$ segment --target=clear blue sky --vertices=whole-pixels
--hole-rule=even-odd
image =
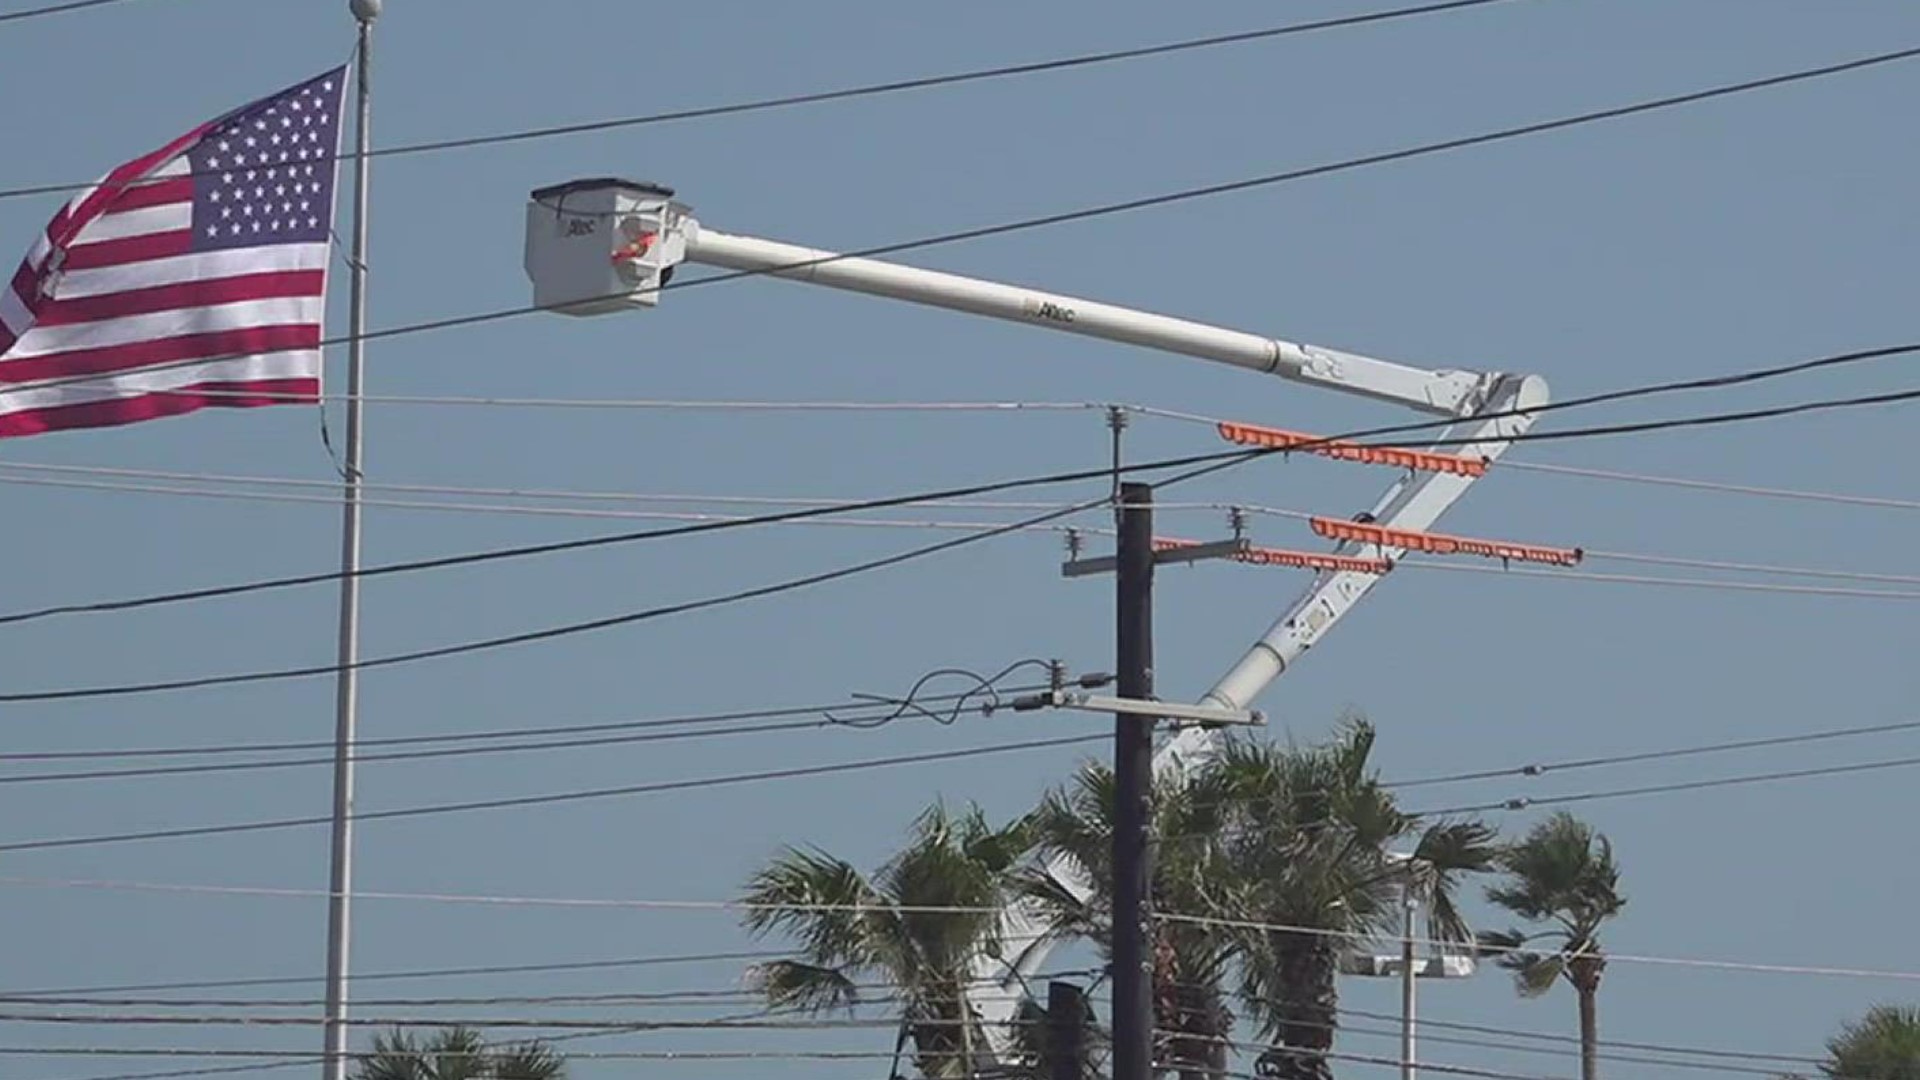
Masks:
[[[912,260],[1421,364],[1540,372],[1562,397],[1911,339],[1915,148],[1905,125],[1920,70],[1907,65],[1439,158],[921,253]],[[529,188],[615,173],[673,184],[713,227],[844,249],[1309,164],[1920,42],[1920,11],[1896,2],[1518,0],[1484,10],[951,90],[377,163],[372,322],[380,327],[525,303],[520,215]],[[1415,571],[1399,573],[1263,700],[1279,732],[1314,738],[1348,707],[1374,717],[1385,774],[1410,776],[1904,719],[1915,707],[1911,602],[1683,590]],[[1353,2],[1043,5],[464,3],[393,0],[379,30],[376,142],[388,144],[667,109],[1117,47],[1359,10]],[[636,398],[1125,400],[1323,431],[1406,416],[1226,369],[784,283],[751,282],[670,295],[657,312],[588,322],[537,317],[373,345],[369,389],[378,394]],[[1110,664],[1109,587],[1059,579],[1057,541],[1028,535],[794,596],[566,641],[368,674],[362,732],[379,737],[797,703],[896,690],[929,667],[1059,655],[1084,670]],[[1099,464],[1107,449],[1098,414],[765,416],[373,406],[368,473],[381,482],[763,495],[860,496]],[[358,879],[365,890],[597,897],[721,899],[781,843],[807,841],[872,864],[935,793],[1011,814],[1069,772],[1079,754],[1062,750],[834,778],[364,826]],[[1608,939],[1618,952],[1917,970],[1911,776],[1889,773],[1583,806],[1618,847],[1632,904]],[[13,93],[4,185],[84,179],[230,107],[341,61],[352,43],[344,2],[148,1],[0,27],[0,66]],[[368,656],[701,596],[868,557],[928,538],[879,530],[790,528],[375,581],[366,590]],[[6,610],[331,567],[338,524],[332,507],[6,486]],[[1611,550],[1898,572],[1910,567],[1914,524],[1899,511],[1798,504],[1507,472],[1479,484],[1445,522],[1454,530]],[[321,901],[0,886],[10,988],[317,973],[323,952]],[[1100,719],[1027,714],[974,722],[365,767],[363,809],[631,783],[1102,730]],[[0,630],[0,684],[22,690],[330,661],[334,594],[323,588]],[[1911,412],[1896,407],[1702,432],[1525,448],[1524,459],[1916,499]],[[730,916],[364,902],[358,910],[355,964],[366,970],[580,959],[742,947]],[[1914,984],[1694,971],[1620,963],[1608,975],[1601,1018],[1608,1037],[1808,1054],[1843,1019]],[[331,685],[308,682],[4,710],[8,750],[327,738]],[[0,789],[0,840],[326,813],[326,769]],[[7,460],[330,478],[311,410],[273,409],[10,442]],[[324,829],[7,856],[0,876],[324,888]],[[1217,566],[1162,575],[1158,677],[1165,697],[1196,696],[1307,582],[1304,575]],[[1914,754],[1909,736],[1421,792],[1416,807]],[[593,533],[594,522],[389,510],[369,515],[370,562]],[[1342,513],[1370,504],[1385,477],[1327,463],[1260,463],[1180,494]],[[724,987],[740,972],[721,968],[380,985],[361,997]],[[1426,993],[1432,1017],[1570,1033],[1572,1000],[1521,1002],[1492,974]],[[317,1047],[318,1033],[6,1027],[0,1043]],[[1632,418],[1910,385],[1894,361],[1748,392],[1638,404],[1592,417]],[[1574,1061],[1427,1043],[1432,1060],[1566,1076]],[[1141,457],[1214,449],[1204,429],[1152,420],[1128,436]],[[53,197],[0,202],[0,244],[22,249],[58,203]],[[14,1058],[7,1076],[81,1077],[161,1063]],[[664,1032],[602,1042],[631,1049],[720,1048],[740,1040]],[[883,1049],[884,1033],[759,1039],[763,1046]],[[695,1078],[749,1075],[740,1066],[669,1064],[646,1072]],[[1391,1010],[1388,987],[1353,984],[1347,1004]],[[793,1067],[796,1077],[869,1075],[864,1063]],[[1305,532],[1270,521],[1258,539],[1305,546]],[[1343,1049],[1390,1055],[1391,1041],[1349,1034]],[[586,1079],[641,1069],[583,1064]]]

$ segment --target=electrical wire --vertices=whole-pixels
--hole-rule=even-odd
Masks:
[[[76,1078],[74,1080],[177,1080],[181,1078],[284,1070],[290,1068],[325,1063],[326,1057],[314,1056],[291,1060],[253,1064],[201,1067],[132,1073],[118,1073]]]
[[[1766,1061],[1804,1065],[1819,1065],[1824,1059],[1814,1057],[1629,1041],[1607,1038],[1601,1042],[1603,1054],[1611,1048],[1746,1061]],[[1430,1019],[1422,1017],[1419,1022],[1422,1028],[1432,1027],[1447,1030],[1463,1031],[1558,1043],[1578,1048],[1580,1037]],[[1342,1013],[1377,1020],[1399,1020],[1396,1015],[1358,1009],[1343,1005],[1339,1008]]]
[[[806,508],[746,517],[466,553],[364,567],[349,575],[336,571],[288,576],[124,599],[58,605],[0,615],[0,626],[72,614],[94,614],[225,597],[337,581],[348,575],[363,579],[695,535],[909,505],[932,500],[948,500],[1027,487],[1048,486],[1110,477],[1110,468],[1071,471],[1005,481],[962,486],[832,506]],[[1133,467],[1139,471],[1151,471],[1154,462]]]
[[[651,291],[657,293],[788,273],[847,259],[888,255],[1099,218],[1393,163],[1572,128],[1920,58],[1920,45],[1809,68],[1550,119],[1294,169],[920,237],[764,269],[723,272],[666,283]],[[395,326],[365,332],[353,340],[368,341],[488,324],[544,311],[534,304]],[[17,383],[5,389],[19,393],[95,381],[104,376],[89,374]],[[188,365],[185,361],[150,366],[142,370],[157,371]],[[349,337],[322,339],[320,346],[347,344]],[[211,362],[205,357],[191,364]]]
[[[1919,756],[1725,777],[1538,797],[1518,797],[1499,802],[1449,808],[1422,812],[1419,816],[1445,816],[1454,814],[1521,810],[1538,807],[1565,805],[1595,801],[1702,790],[1793,780],[1826,777],[1920,766]]]
[[[646,728],[640,734],[626,733],[477,746],[375,753],[351,753],[347,760],[357,763],[407,761],[650,743],[842,727],[870,731],[907,718],[926,719],[951,727],[962,715],[989,716],[1007,706],[1003,693],[1024,693],[1044,687],[999,688],[997,680],[1019,667],[1015,666],[989,679],[968,671],[941,669],[923,677],[905,699],[867,695],[854,706],[871,710],[884,704],[886,711],[836,715],[832,706],[822,707],[816,719],[781,721],[730,727],[682,729],[687,721],[634,721],[623,724],[579,725],[586,730]],[[292,768],[333,766],[337,759],[330,755],[303,758],[0,775],[0,788],[9,785],[254,772]],[[243,743],[206,749],[164,748],[147,751],[77,751],[66,754],[97,757],[160,756],[206,753],[260,752]],[[978,685],[964,692],[933,697],[915,696],[931,678],[961,673],[978,679]],[[481,737],[472,733],[443,736],[405,737],[401,740],[470,740]],[[927,705],[951,700],[937,713]],[[1104,685],[1087,681],[1098,676],[1083,677],[1081,685]],[[710,724],[712,716],[689,719]],[[967,704],[975,697],[986,698],[979,704]],[[652,730],[674,724],[674,730]],[[782,714],[793,710],[769,710]]]
[[[1015,523],[828,570],[724,594],[539,629],[359,660],[350,665],[324,664],[128,684],[0,694],[0,702],[31,702],[115,697],[320,676],[350,669],[362,670],[399,665],[578,635],[779,595],[875,571],[952,550],[1063,517],[1106,502],[1105,497],[1032,517]]]
[[[1109,480],[1116,473],[1131,474],[1200,465],[1160,485],[1171,486],[1255,459],[1304,450],[1318,444],[1344,442],[1450,423],[1438,421],[1370,429],[1329,437],[1284,450],[1267,447],[1186,456],[1098,469],[1082,470],[919,493],[832,507],[817,507],[727,521],[703,523],[476,552],[363,568],[353,573],[363,578],[465,565],[828,516],[939,499],[954,499],[1015,489],[1096,479]],[[1920,398],[1920,390],[1894,394],[1800,403],[1796,405],[1550,432],[1525,432],[1505,437],[1510,443],[1713,426],[1815,410]],[[339,580],[343,572],[330,571],[115,600],[68,604],[0,615],[0,625],[70,614],[107,612],[230,596]],[[1566,407],[1760,379],[1806,370],[1810,365],[1841,363],[1920,349],[1918,344],[1854,352],[1708,379],[1639,386],[1558,404]],[[998,527],[996,531],[955,542],[963,543],[1001,532],[1024,530],[1052,519],[1044,517]],[[1484,440],[1461,439],[1435,442],[1471,444]]]
[[[409,736],[359,737],[348,744],[350,750],[386,746],[426,745],[571,734],[666,729],[820,714],[835,710],[863,707],[859,699],[838,702],[563,725],[484,729]],[[0,751],[0,762],[31,762],[69,760],[138,759],[330,750],[335,746],[331,741],[300,741],[262,742],[63,751]],[[968,692],[921,696],[918,700],[931,703],[951,702],[972,695]],[[1047,688],[1041,684],[1004,689],[1009,693],[1025,693]]]
[[[1764,974],[1920,981],[1920,971],[1907,971],[1829,966],[1775,964],[1624,953],[1607,951],[1608,962],[1635,963],[1682,968]],[[1193,925],[1276,932],[1360,942],[1377,940],[1376,934],[1283,923],[1168,911],[1153,913],[1156,919]],[[1412,940],[1416,946],[1456,947],[1459,943],[1417,936],[1397,936],[1400,941]],[[1524,948],[1506,949],[1482,944],[1475,947],[1481,955],[1492,955]]]
[[[118,4],[127,0],[68,0],[64,2],[0,14],[0,23],[17,21]],[[72,190],[89,186],[84,184],[58,186],[50,190],[56,191]],[[0,191],[0,198],[13,197],[13,193]],[[34,192],[20,192],[24,194]]]
[[[620,735],[609,735],[497,745],[348,755],[346,760],[357,763],[427,760],[637,744],[844,727],[862,730],[878,727],[902,718],[907,710],[894,710],[865,717],[774,722],[714,730],[678,730]],[[292,768],[318,768],[336,764],[333,756],[262,761],[229,762],[43,773],[0,775],[0,787],[12,785],[271,771]],[[976,707],[955,711],[979,715],[990,710],[986,707]]]
[[[766,1003],[766,993],[732,985],[724,988],[686,988],[646,992],[624,991],[540,995],[428,996],[356,999],[355,1006],[363,1008],[437,1008],[470,1006],[612,1004],[648,1005],[713,1003],[736,1004]],[[230,1009],[235,1008],[285,1009],[318,1008],[325,1004],[325,998],[191,998],[109,997],[94,995],[0,993],[0,1004],[102,1008]],[[897,980],[873,979],[848,983],[853,991],[898,991],[905,985]],[[1100,975],[1101,968],[1079,968],[1025,976],[1031,981]],[[963,986],[997,986],[1002,981],[998,975],[961,979]],[[856,1007],[898,1003],[898,995],[859,998]],[[787,951],[754,954],[768,959],[792,956]]]
[[[209,675],[64,690],[32,690],[0,695],[0,701],[69,701],[84,698],[123,698],[127,696],[281,680],[338,673],[349,668],[361,671],[539,642],[623,626],[775,596],[885,569],[1045,523],[1106,502],[1104,497],[1013,523],[833,569],[696,600],[681,601],[614,615],[443,646],[362,659],[344,667],[334,663],[220,675]]]
[[[607,1017],[582,1018],[476,1017],[355,1017],[355,1024],[367,1027],[450,1028],[498,1028],[635,1032],[672,1031],[779,1031],[812,1032],[848,1030],[891,1030],[899,1027],[898,1019],[677,1019],[643,1020]],[[315,1016],[111,1014],[96,1015],[37,1012],[0,1012],[0,1023],[101,1026],[288,1027],[323,1026],[328,1020]],[[964,1021],[928,1019],[917,1022],[928,1027],[959,1027]],[[1045,1021],[1012,1021],[1013,1026],[1040,1026]]]
[[[690,790],[863,771],[869,769],[971,758],[1105,741],[1106,736],[1092,735],[1033,740],[968,748],[727,775],[524,796],[505,797],[374,811],[357,811],[347,816],[354,821],[388,820],[497,809],[580,802],[672,791]],[[335,819],[328,816],[313,816],[0,843],[0,852],[59,849],[143,841],[285,830],[329,824]],[[369,894],[356,892],[357,899]]]
[[[486,906],[616,909],[656,912],[701,912],[734,913],[755,910],[871,912],[872,907],[825,903],[757,904],[734,900],[681,900],[535,897],[355,890],[356,900],[470,904]],[[1763,963],[1608,951],[1609,961],[1745,973],[1920,981],[1920,971]],[[0,885],[28,887],[98,889],[214,896],[308,899],[328,896],[324,889],[68,879],[47,879],[0,876]],[[1352,941],[1373,941],[1378,935],[1290,924],[1233,919],[1167,910],[1153,916],[1168,921],[1233,928],[1278,931]],[[909,914],[1000,914],[1001,908],[948,905],[888,905],[888,910]],[[1454,946],[1459,943],[1415,936],[1412,940],[1419,946]],[[1499,948],[1480,947],[1481,953],[1498,954]],[[1077,741],[1105,741],[1103,736]]]
[[[510,974],[518,975],[767,960],[786,956],[784,952],[769,950],[740,951],[674,955],[653,955],[581,961],[398,970],[348,974],[349,980],[361,982],[430,979]],[[137,983],[13,990],[0,990],[0,1002],[35,996],[72,996],[181,990],[194,990],[303,985],[324,982],[324,976],[312,975]]]
[[[1814,490],[1783,488],[1703,480],[1532,462],[1502,461],[1502,470],[1515,470],[1631,483],[1831,504],[1920,511],[1920,501],[1886,497],[1854,495]]]
[[[1519,567],[1503,567],[1453,563],[1422,559],[1404,559],[1395,565],[1421,569],[1606,583],[1781,594],[1867,599],[1920,600],[1920,591],[1913,591],[1731,581],[1727,580],[1588,572],[1568,569],[1541,570]]]
[[[405,156],[734,115],[1072,69],[1258,41],[1484,6],[1505,0],[1448,0],[1438,2],[1115,50],[834,89],[586,122],[377,148],[367,153],[370,158]],[[88,188],[90,183],[37,185],[0,190],[0,200]],[[45,9],[0,16],[0,21],[116,2],[124,0],[79,0]],[[336,156],[339,161],[355,160],[361,155],[347,151]]]
[[[1815,731],[1778,736],[1738,740],[1684,747],[1537,763],[1501,769],[1467,772],[1431,777],[1383,782],[1382,786],[1394,790],[1518,776],[1537,776],[1555,773],[1748,750],[1807,744],[1837,739],[1920,730],[1920,721],[1901,721],[1890,723]]]
[[[427,500],[388,499],[375,496],[361,499],[362,505],[393,509],[568,519],[677,521],[684,522],[740,522],[748,519],[744,515],[703,512],[528,506],[508,504],[480,504]],[[282,492],[188,488],[131,483],[10,476],[0,473],[0,484],[262,502],[337,508],[339,497]],[[993,527],[995,522],[831,517],[776,523],[796,525],[958,531],[976,531]],[[1038,526],[1029,531],[1061,532],[1065,526]],[[806,503],[802,500],[786,500],[787,504]]]
[[[709,522],[746,520],[745,516],[692,512],[610,510],[382,499],[375,497],[362,500],[365,505],[414,510],[597,519],[643,519]],[[1585,558],[1773,575],[1920,585],[1920,576],[1775,565],[1584,549]],[[243,491],[207,490],[103,482],[11,477],[0,471],[0,484],[17,484],[264,502],[289,502],[334,508],[338,497]],[[1628,584],[1666,585],[1875,598],[1920,599],[1920,593],[1879,590],[1837,590],[1726,584],[1717,580],[1643,577],[1532,570],[1525,573]],[[795,525],[976,532],[997,528],[994,522],[898,519],[836,518],[774,523]],[[1157,505],[1156,510],[1207,509],[1240,509],[1252,513],[1306,520],[1314,514],[1252,504],[1237,506],[1223,504]],[[712,496],[690,497],[688,501],[747,501],[764,504],[806,505],[841,504],[848,500]],[[1043,525],[1024,527],[1021,532],[1101,534],[1112,531],[1104,528]],[[1411,560],[1396,565],[1461,570],[1457,565]],[[673,496],[631,496],[668,501]],[[1487,567],[1465,567],[1484,572],[1499,572]],[[1000,504],[1021,506],[1058,504]]]

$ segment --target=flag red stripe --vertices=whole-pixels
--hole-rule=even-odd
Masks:
[[[317,401],[320,389],[319,379],[306,378],[232,382],[209,382],[173,390],[125,398],[43,408],[0,415],[0,438],[29,435],[59,430],[123,425],[153,419],[178,415],[206,407],[246,408]]]
[[[67,270],[94,269],[186,254],[192,251],[192,230],[177,230],[76,245],[69,249],[64,265]]]
[[[200,125],[158,149],[115,168],[101,184],[68,213],[64,211],[56,220],[58,228],[49,228],[49,235],[57,249],[71,241],[76,233],[109,208],[110,204],[127,194],[124,186],[141,178],[196,142],[216,124],[210,123]]]
[[[38,315],[36,328],[59,327],[105,319],[222,304],[290,297],[315,297],[322,294],[326,282],[323,270],[295,270],[250,274],[212,280],[181,282],[45,303]]]
[[[38,277],[24,261],[14,274],[10,284],[22,303],[29,306],[31,311],[31,303],[38,293]]]
[[[162,205],[191,202],[194,195],[194,178],[190,175],[138,183],[128,188],[109,208],[109,212],[116,213]]]
[[[319,325],[310,323],[251,327],[241,329],[147,340],[128,344],[64,352],[0,362],[0,384],[17,384],[133,370],[154,365],[203,359],[213,360],[319,348],[321,333]]]

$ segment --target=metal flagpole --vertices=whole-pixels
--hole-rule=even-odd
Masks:
[[[356,87],[357,105],[354,211],[355,216],[350,269],[350,327],[346,416],[336,716],[327,953],[324,1080],[346,1080],[348,1059],[347,980],[350,941],[350,898],[352,878],[352,809],[354,780],[353,749],[357,715],[361,546],[362,421],[370,163],[370,84],[372,25],[382,11],[382,0],[350,0],[350,9],[358,24]]]

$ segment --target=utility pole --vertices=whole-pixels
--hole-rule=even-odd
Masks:
[[[1407,859],[1402,866],[1401,898],[1403,911],[1403,922],[1401,948],[1402,1005],[1401,1056],[1401,1080],[1416,1080],[1417,1069],[1415,1053],[1416,995],[1417,972],[1415,962],[1415,943],[1418,899],[1415,888],[1413,859]]]
[[[1149,837],[1154,717],[1127,712],[1115,713],[1115,805],[1113,843],[1113,1080],[1148,1080],[1151,1073],[1153,1010],[1150,940],[1152,854]],[[1120,485],[1116,558],[1117,694],[1122,699],[1147,700],[1153,695],[1152,646],[1152,596],[1155,555],[1153,550],[1152,487],[1142,482]]]

